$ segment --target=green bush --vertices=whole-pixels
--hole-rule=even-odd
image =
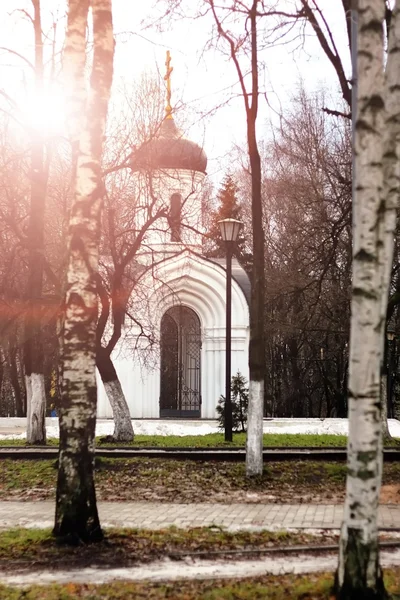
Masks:
[[[247,420],[248,400],[249,391],[247,385],[247,381],[243,375],[238,371],[236,375],[232,376],[231,383],[232,422],[232,430],[236,432],[245,432]],[[218,415],[219,428],[224,431],[225,427],[225,396],[221,395],[216,408]]]

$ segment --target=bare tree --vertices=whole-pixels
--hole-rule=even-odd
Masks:
[[[349,121],[328,115],[320,109],[324,102],[324,91],[309,95],[301,86],[277,126],[271,123],[270,130],[274,132],[274,141],[266,143],[262,151],[266,282],[265,300],[266,374],[266,410],[268,415],[281,416],[346,416],[347,344],[349,335],[351,248],[351,126]],[[239,178],[243,207],[249,195],[249,175],[242,171]]]
[[[144,268],[135,262],[146,238],[146,235],[162,217],[166,218],[167,210],[157,197],[141,207],[139,198],[135,207],[133,198],[128,193],[127,202],[123,202],[123,191],[118,187],[118,204],[112,193],[107,196],[105,215],[106,215],[106,233],[103,247],[109,250],[102,260],[103,266],[102,273],[98,274],[97,283],[101,306],[101,310],[96,333],[96,363],[113,412],[115,427],[111,441],[131,441],[134,434],[128,405],[111,356],[121,338],[130,295],[135,292],[135,286]],[[143,224],[138,226],[143,209],[147,212]]]
[[[264,388],[265,346],[263,322],[264,318],[264,240],[261,189],[262,178],[261,171],[261,163],[256,133],[259,97],[257,24],[261,2],[254,0],[247,6],[241,2],[240,6],[224,7],[221,12],[213,0],[207,0],[215,22],[218,36],[224,40],[228,47],[229,54],[235,68],[244,102],[247,127],[247,139],[248,153],[251,172],[251,191],[253,256],[250,319],[249,367],[250,371],[248,416],[246,454],[246,472],[248,476],[261,475],[263,468],[262,441],[262,424],[264,400]],[[227,13],[236,9],[244,20],[244,30],[237,40],[224,24],[224,8]],[[248,88],[244,72],[239,59],[239,49],[248,44],[249,60],[248,68],[251,73],[251,82]]]

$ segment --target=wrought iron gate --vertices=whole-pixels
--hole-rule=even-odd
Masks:
[[[193,310],[184,306],[174,306],[163,315],[161,322],[161,371],[160,394],[160,417],[188,418],[201,417],[201,391],[200,387],[201,375],[201,331],[199,318]]]

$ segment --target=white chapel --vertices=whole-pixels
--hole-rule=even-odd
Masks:
[[[226,282],[225,259],[210,259],[203,255],[204,218],[201,194],[206,175],[207,158],[202,148],[182,135],[175,122],[170,104],[170,70],[168,61],[167,81],[168,99],[165,118],[153,139],[139,147],[132,155],[132,176],[143,206],[137,219],[147,219],[158,212],[159,218],[147,230],[138,259],[137,270],[140,275],[132,293],[130,313],[135,319],[126,318],[123,338],[112,357],[129,407],[132,418],[191,418],[212,419],[216,417],[216,405],[225,388],[225,352]],[[250,283],[247,274],[235,259],[232,266],[232,375],[239,371],[248,379],[249,311]],[[98,417],[111,419],[112,411],[100,378],[98,378]]]

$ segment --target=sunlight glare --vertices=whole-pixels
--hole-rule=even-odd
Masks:
[[[62,134],[65,129],[65,115],[66,107],[65,98],[60,92],[53,90],[46,90],[40,94],[36,92],[29,95],[25,103],[25,107],[22,111],[24,124],[44,137],[48,137]]]

